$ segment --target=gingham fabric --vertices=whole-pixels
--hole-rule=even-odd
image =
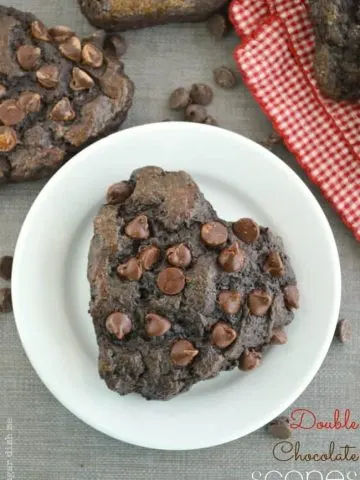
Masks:
[[[230,9],[230,18],[243,43],[237,47],[234,54],[236,62],[248,87],[283,139],[289,150],[291,150],[312,181],[318,185],[325,196],[333,205],[345,223],[353,232],[356,238],[360,241],[360,103],[352,104],[344,102],[336,102],[323,96],[317,88],[313,73],[314,37],[307,0],[233,0]]]

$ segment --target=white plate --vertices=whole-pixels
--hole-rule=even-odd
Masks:
[[[85,422],[108,435],[133,444],[160,449],[192,449],[212,446],[234,440],[259,428],[285,410],[304,390],[317,372],[329,348],[338,316],[341,289],[339,260],[333,236],[324,214],[310,191],[284,163],[267,150],[247,139],[216,127],[172,122],[137,127],[115,134],[85,149],[60,170],[47,184],[35,201],[23,225],[16,248],[12,283],[15,317],[22,343],[33,366],[44,383],[63,405]],[[222,217],[231,220],[247,215],[272,228],[282,236],[297,275],[301,294],[301,307],[289,329],[289,341],[287,345],[270,349],[260,369],[245,374],[237,370],[221,374],[216,379],[200,383],[186,393],[167,402],[147,401],[137,395],[121,397],[107,389],[97,372],[97,347],[91,319],[88,313],[89,289],[86,278],[87,254],[92,232],[92,220],[104,198],[104,192],[111,183],[128,178],[133,169],[152,164],[171,170],[184,169],[191,174]]]

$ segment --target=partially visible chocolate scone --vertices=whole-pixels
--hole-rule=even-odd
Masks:
[[[272,234],[268,228],[259,227],[253,219],[244,218],[232,223],[220,219],[190,176],[184,172],[166,172],[156,167],[146,167],[132,173],[129,181],[120,182],[111,186],[107,194],[107,202],[101,209],[94,222],[94,235],[89,252],[88,277],[91,288],[90,312],[92,316],[99,347],[99,371],[109,388],[122,395],[137,392],[149,399],[168,399],[187,390],[196,382],[216,376],[219,372],[237,367],[243,370],[251,370],[261,365],[263,346],[285,344],[287,339],[284,327],[294,319],[293,310],[299,307],[299,294],[294,273],[280,238]]]
[[[120,31],[174,22],[181,22],[200,21],[206,19],[215,11],[221,8],[228,0],[78,0],[81,8],[84,14],[93,25],[109,31],[115,30]]]
[[[66,26],[58,26],[48,29],[30,13],[23,13],[17,10],[0,6],[0,182],[32,180],[52,174],[72,155],[90,143],[118,129],[125,118],[132,102],[133,92],[133,84],[123,73],[123,65],[113,57],[108,58],[100,48],[89,41],[82,41]]]
[[[311,9],[316,38],[316,48],[314,64],[316,77],[321,91],[326,95],[338,100],[355,100],[360,98],[360,4],[358,0],[310,0]]]

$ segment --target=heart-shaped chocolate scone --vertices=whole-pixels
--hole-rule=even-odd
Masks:
[[[94,234],[89,253],[88,276],[91,288],[90,312],[92,316],[99,346],[99,371],[109,388],[123,395],[136,391],[148,399],[168,399],[187,390],[198,381],[214,377],[221,371],[237,367],[248,372],[261,364],[264,345],[285,343],[287,337],[283,329],[294,317],[293,310],[299,306],[299,295],[296,285],[296,279],[281,239],[251,219],[240,219],[233,223],[220,219],[190,176],[184,172],[166,172],[156,167],[146,167],[133,172],[129,181],[113,185],[108,189],[107,202],[101,209],[94,222]],[[282,341],[273,341],[281,337]]]

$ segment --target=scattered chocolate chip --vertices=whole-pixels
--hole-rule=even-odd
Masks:
[[[335,334],[339,341],[344,344],[350,342],[352,338],[352,327],[350,322],[346,319],[341,319],[338,323],[336,329]]]
[[[287,343],[287,335],[285,331],[280,328],[274,328],[272,331],[271,336],[270,343],[274,345],[282,345]]]
[[[63,56],[75,62],[80,62],[81,58],[81,42],[79,38],[78,37],[74,35],[59,45],[59,49]]]
[[[267,139],[263,142],[262,143],[265,147],[271,150],[274,146],[282,143],[283,142],[282,137],[275,131],[268,135]]]
[[[25,118],[25,113],[21,107],[18,102],[12,99],[3,101],[0,105],[0,119],[3,124],[7,126],[18,124],[20,122]]]
[[[15,147],[17,143],[17,136],[15,130],[10,127],[4,126],[0,126],[0,152],[8,152],[12,151]]]
[[[133,191],[133,187],[127,182],[122,182],[116,183],[110,186],[107,191],[106,200],[107,203],[112,205],[125,202],[126,199],[129,198]]]
[[[233,71],[230,67],[225,66],[221,66],[213,70],[213,74],[215,83],[219,86],[225,89],[228,89],[233,88],[236,84],[236,77]]]
[[[30,45],[21,45],[17,50],[16,54],[17,60],[21,67],[25,70],[33,70],[37,68],[38,63],[41,56],[41,48]]]
[[[120,57],[124,55],[127,49],[127,45],[126,41],[122,36],[118,35],[110,35],[105,38],[104,45],[104,49],[107,54],[111,56]]]
[[[210,86],[207,85],[202,83],[198,83],[200,84],[193,84],[190,91],[190,97],[193,103],[196,104],[200,105],[205,106],[209,105],[212,102],[213,98],[213,92]]]
[[[89,43],[86,43],[83,48],[82,51],[82,57],[83,63],[92,67],[97,68],[101,67],[103,63],[103,52],[97,47],[93,44]]]
[[[59,81],[59,69],[54,65],[46,65],[42,67],[36,72],[36,76],[39,83],[44,87],[50,89],[54,88],[58,85]]]
[[[0,98],[4,96],[4,94],[5,96],[7,92],[7,88],[4,85],[0,84]]]
[[[299,300],[300,294],[299,296],[299,291],[296,285],[289,285],[284,288],[283,293],[284,291],[284,298],[287,308],[291,309],[293,308],[298,309],[299,307]]]
[[[189,266],[192,260],[192,256],[190,250],[185,244],[179,244],[169,248],[166,253],[167,260],[170,264],[174,266],[183,268]]]
[[[169,103],[169,108],[173,110],[179,110],[184,109],[188,106],[190,102],[190,98],[189,93],[185,88],[181,87],[173,91],[170,95],[168,105]]]
[[[117,267],[117,271],[118,275],[122,278],[124,278],[130,281],[137,281],[141,278],[143,273],[141,265],[139,261],[135,258],[131,258],[126,262],[122,264],[121,264]]]
[[[219,40],[223,38],[226,34],[228,30],[228,25],[227,20],[225,16],[221,14],[215,14],[208,20],[206,25],[209,32],[215,39]]]
[[[132,323],[130,318],[127,314],[119,312],[114,312],[107,317],[106,324],[106,328],[108,332],[116,336],[121,341],[127,334],[131,332],[132,328]]]
[[[270,273],[272,276],[276,277],[280,277],[284,275],[285,271],[284,265],[281,258],[279,253],[275,251],[272,251],[268,256],[264,264],[263,269],[266,273]]]
[[[282,439],[287,439],[291,437],[292,433],[291,429],[290,428],[290,422],[288,417],[282,416],[277,418],[268,424],[267,429],[270,434],[274,437]]]
[[[49,29],[48,31],[52,39],[57,43],[61,43],[65,42],[74,35],[74,33],[69,27],[62,25],[58,25]]]
[[[123,94],[124,83],[123,82],[123,77],[121,74],[121,64],[118,62],[108,61],[106,69],[104,74],[100,78],[100,87],[104,94],[113,99],[120,98]]]
[[[93,87],[94,85],[94,81],[92,77],[86,72],[78,67],[74,67],[72,73],[72,78],[70,84],[70,88],[74,90],[75,91],[80,91],[89,89]]]
[[[171,327],[171,322],[166,318],[153,313],[148,313],[145,318],[145,329],[149,337],[156,337],[164,335]]]
[[[257,289],[252,291],[249,295],[248,300],[248,306],[251,314],[258,316],[262,316],[267,313],[272,303],[272,299],[271,295],[264,291],[259,289]]]
[[[211,336],[211,340],[212,344],[222,349],[228,347],[234,342],[237,337],[236,331],[224,322],[218,322],[213,328]]]
[[[219,126],[218,125],[217,121],[213,117],[209,115],[210,116],[207,116],[203,123],[206,124],[215,126]]]
[[[0,289],[0,313],[8,313],[12,311],[12,304],[11,289],[9,288],[4,288]]]
[[[243,268],[245,261],[245,256],[244,251],[240,249],[239,244],[235,242],[230,246],[225,248],[221,251],[219,256],[218,261],[221,266],[225,271],[230,273],[239,271]]]
[[[49,115],[49,119],[56,121],[69,121],[74,120],[74,119],[76,115],[74,110],[68,98],[67,97],[63,97],[52,109]]]
[[[260,229],[258,225],[255,221],[250,218],[242,218],[233,224],[233,232],[237,235],[239,239],[246,243],[254,243],[258,238],[260,234]]]
[[[227,241],[228,237],[228,231],[226,226],[219,222],[210,222],[202,225],[200,234],[203,241],[206,245],[213,247],[219,246],[223,244]]]
[[[230,314],[235,314],[239,312],[241,303],[241,295],[238,291],[225,290],[220,292],[218,300],[220,307],[225,313]]]
[[[198,123],[203,123],[204,121],[207,117],[208,116],[206,111],[204,107],[200,105],[195,104],[191,104],[186,108],[185,113],[185,119],[188,121]]]
[[[151,270],[152,267],[159,261],[161,253],[160,249],[156,246],[154,245],[149,245],[151,246],[146,247],[140,251],[138,255],[138,259],[141,265],[144,270]]]
[[[167,295],[175,295],[181,292],[185,287],[185,276],[182,270],[178,268],[173,267],[169,267],[160,272],[157,278],[157,285],[160,290]]]
[[[262,358],[262,354],[253,350],[250,350],[246,349],[241,356],[239,362],[239,369],[243,370],[244,371],[249,371],[254,369],[261,365]]]
[[[33,21],[31,25],[31,31],[32,35],[35,39],[44,41],[49,42],[51,41],[51,38],[49,34],[47,29],[43,23],[39,21]]]
[[[93,44],[97,46],[98,48],[102,49],[104,45],[105,40],[107,36],[107,32],[104,30],[98,30],[94,32],[94,33],[89,36],[84,38],[84,43],[88,42]]]
[[[173,344],[170,355],[171,360],[174,365],[179,366],[186,366],[190,364],[193,360],[199,353],[192,343],[186,340],[178,340]]]
[[[141,240],[146,239],[150,236],[148,220],[145,215],[139,215],[134,219],[130,222],[129,222],[125,228],[125,234],[131,238]]]
[[[28,91],[26,91],[21,93],[18,99],[18,103],[26,114],[27,113],[39,112],[41,108],[41,97],[39,93]]]
[[[10,280],[11,278],[13,260],[13,256],[4,256],[0,258],[0,278],[4,279],[5,280]]]

